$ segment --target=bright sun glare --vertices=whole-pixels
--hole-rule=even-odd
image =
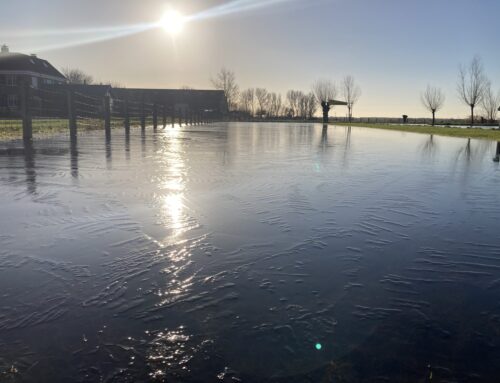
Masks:
[[[185,22],[185,18],[182,14],[177,11],[173,10],[168,10],[163,16],[160,22],[161,26],[166,32],[172,35],[176,35],[180,33],[184,26]]]

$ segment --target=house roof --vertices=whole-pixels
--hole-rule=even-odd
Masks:
[[[43,75],[59,78],[64,81],[66,77],[47,61],[39,58],[33,55],[33,56],[17,53],[3,52],[5,53],[0,53],[0,71],[34,72]]]

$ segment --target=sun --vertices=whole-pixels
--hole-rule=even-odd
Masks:
[[[185,22],[185,18],[180,12],[173,10],[167,10],[163,16],[160,22],[161,27],[168,33],[171,35],[176,35],[180,33],[183,29]]]

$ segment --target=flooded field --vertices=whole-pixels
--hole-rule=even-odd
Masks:
[[[497,143],[360,128],[328,127],[311,124],[216,124],[195,127],[125,132],[118,128],[107,143],[102,132],[86,133],[71,145],[67,137],[36,140],[31,149],[20,142],[0,143],[0,382],[425,382],[432,371],[432,382],[498,382],[500,362],[500,168],[492,161]]]

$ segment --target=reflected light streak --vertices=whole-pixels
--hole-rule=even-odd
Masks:
[[[161,189],[165,192],[161,198],[161,209],[164,223],[167,228],[171,230],[171,237],[175,238],[189,229],[189,223],[186,214],[186,208],[184,202],[185,176],[186,171],[183,156],[182,145],[178,137],[180,131],[169,131],[169,138],[168,145],[165,146],[166,154],[164,158],[163,175],[161,182]]]
[[[43,46],[28,48],[25,50],[33,52],[41,52],[68,48],[107,41],[125,37],[141,33],[149,30],[165,28],[165,19],[156,22],[139,24],[107,27],[66,29],[56,30],[43,30],[13,31],[0,31],[2,35],[13,38],[23,38],[58,37],[65,38],[70,37],[79,37],[66,41]],[[187,23],[193,21],[203,20],[270,7],[281,4],[302,1],[300,0],[234,0],[229,2],[207,9],[183,18],[183,22]]]
[[[163,208],[170,218],[171,224],[170,228],[175,232],[178,233],[180,229],[182,229],[183,225],[182,220],[184,205],[182,200],[184,196],[181,194],[171,194],[164,197],[163,202]]]

